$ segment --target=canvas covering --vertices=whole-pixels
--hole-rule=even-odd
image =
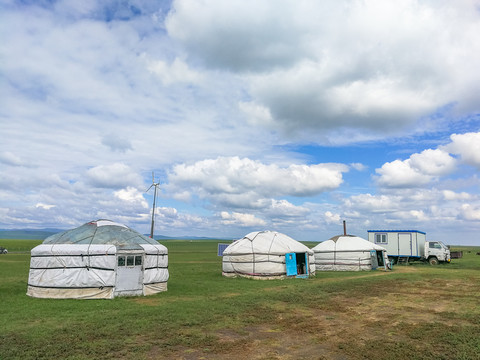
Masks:
[[[308,258],[309,274],[313,275],[315,272],[314,255],[312,251],[306,246],[284,234],[272,231],[251,232],[241,239],[234,242],[227,247],[223,252],[222,267],[222,272],[224,276],[240,276],[256,278],[271,278],[286,277],[286,272],[285,255],[288,253],[306,253]]]
[[[139,254],[143,256],[143,294],[148,295],[167,290],[167,282],[169,277],[168,266],[168,249],[156,241],[140,234],[123,225],[104,220],[84,224],[78,228],[54,235],[48,238],[40,245],[32,249],[27,294],[32,297],[53,298],[96,298],[109,299],[114,297],[117,272],[117,253],[126,254]]]
[[[320,243],[311,249],[314,253],[316,270],[321,271],[359,271],[372,269],[372,262],[370,252],[371,250],[382,251],[384,262],[387,263],[388,259],[386,249],[359,237],[347,235],[345,236],[338,236]]]

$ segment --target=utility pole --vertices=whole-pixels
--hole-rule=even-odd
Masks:
[[[159,185],[159,182],[155,183],[154,176],[154,172],[152,172],[152,185],[145,191],[147,192],[153,187],[154,187],[154,191],[153,206],[152,212],[151,225],[150,238],[152,238],[153,240],[154,230],[154,222],[156,205],[157,189]]]

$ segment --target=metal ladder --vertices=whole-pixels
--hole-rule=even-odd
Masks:
[[[399,257],[398,260],[398,264],[403,264],[408,265],[409,263],[409,257],[407,256],[405,257]]]

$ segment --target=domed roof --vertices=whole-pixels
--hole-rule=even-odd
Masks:
[[[44,240],[43,244],[105,244],[114,245],[126,249],[141,249],[140,244],[145,244],[160,245],[157,241],[141,234],[133,230],[122,224],[116,223],[110,220],[105,220],[104,219],[89,222],[79,227],[52,235]]]
[[[258,231],[256,232],[252,232],[248,234],[241,239],[234,242],[226,248],[223,253],[224,255],[257,253],[262,254],[276,254],[280,255],[292,252],[305,252],[312,253],[312,251],[306,246],[286,235],[275,231]]]
[[[364,239],[357,236],[351,235],[340,235],[332,237],[328,240],[322,242],[311,249],[314,251],[336,251],[369,250],[386,250],[384,248]]]

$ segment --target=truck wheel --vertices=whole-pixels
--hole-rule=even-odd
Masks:
[[[428,260],[431,266],[432,265],[438,265],[439,263],[438,259],[436,257],[432,257]]]

